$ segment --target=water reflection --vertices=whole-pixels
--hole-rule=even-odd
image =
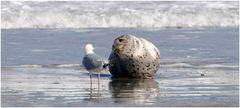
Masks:
[[[93,85],[91,81],[90,86],[89,90],[91,92],[89,93],[90,99],[97,98],[101,97],[100,88],[100,83],[98,79],[97,88],[93,88]]]
[[[153,79],[112,79],[109,83],[109,89],[113,98],[115,103],[121,103],[136,104],[138,105],[143,104],[150,105],[154,103],[155,103],[155,96],[156,98],[159,94],[160,88],[159,90],[158,82]]]

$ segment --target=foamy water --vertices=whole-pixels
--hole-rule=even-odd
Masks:
[[[155,2],[135,2],[137,1],[131,2],[78,2],[36,2],[38,1],[30,2],[11,1],[9,2],[3,1],[1,6],[2,17],[1,21],[2,25],[2,28],[8,29],[15,28],[75,28],[108,27],[139,27],[143,28],[164,27],[212,27],[219,26],[221,27],[238,26],[239,20],[239,12],[238,14],[239,7],[238,2]]]

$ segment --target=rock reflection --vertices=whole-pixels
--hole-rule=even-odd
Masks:
[[[160,88],[159,90],[158,82],[153,79],[112,79],[111,83],[110,81],[109,84],[109,89],[111,93],[113,100],[114,98],[115,103],[121,103],[136,104],[140,105],[141,104],[150,105],[154,103],[155,103],[155,96],[156,98],[159,94]]]

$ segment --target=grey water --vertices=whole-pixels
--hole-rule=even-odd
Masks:
[[[173,106],[192,107],[202,107],[206,106],[223,107],[237,107],[239,103],[238,83],[239,79],[238,60],[239,32],[237,27],[217,28],[175,28],[145,29],[123,28],[108,28],[74,29],[2,29],[2,37],[1,48],[2,64],[1,73],[2,93],[1,97],[2,101],[2,106],[42,107],[46,106],[50,107],[91,106],[163,106],[169,107]],[[160,49],[161,55],[161,66],[154,79],[145,80],[129,79],[113,79],[108,71],[103,72],[100,79],[100,85],[97,85],[97,78],[93,77],[93,88],[90,87],[89,76],[87,72],[81,65],[81,61],[84,54],[84,44],[91,43],[97,48],[96,52],[107,59],[111,51],[111,46],[114,39],[123,34],[130,34],[147,39],[152,42]]]
[[[177,28],[169,29],[150,30],[146,29],[131,29],[124,28],[120,29],[116,28],[97,28],[93,29],[59,29],[55,30],[47,29],[2,29],[2,65],[12,65],[35,64],[77,64],[81,63],[82,58],[84,55],[84,45],[88,43],[93,44],[96,48],[96,52],[103,57],[107,59],[111,51],[111,47],[115,38],[121,35],[126,34],[130,34],[138,36],[146,39],[154,43],[160,50],[162,63],[166,62],[175,63],[205,64],[223,64],[238,65],[239,59],[239,52],[238,48],[239,44],[239,33],[238,28],[221,28],[199,29],[175,29]]]

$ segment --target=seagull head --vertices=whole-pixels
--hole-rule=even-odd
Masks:
[[[88,54],[93,54],[96,50],[93,46],[92,44],[86,44],[85,49],[85,53]]]

